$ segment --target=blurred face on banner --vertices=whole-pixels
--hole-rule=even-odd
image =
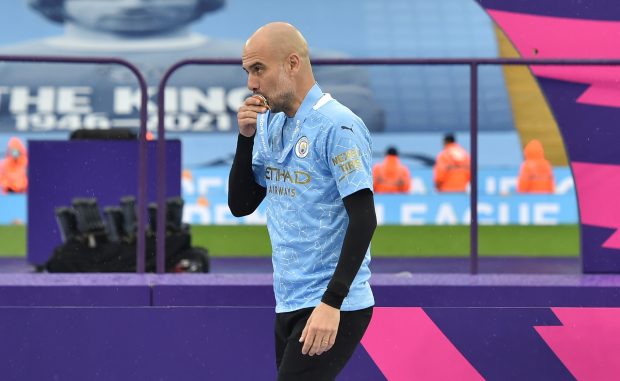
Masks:
[[[154,34],[171,31],[185,26],[195,18],[199,0],[64,0],[66,17],[74,23],[84,28],[115,34],[139,35],[144,34]]]

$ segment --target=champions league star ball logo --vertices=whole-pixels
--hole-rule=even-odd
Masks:
[[[304,158],[307,156],[309,149],[309,142],[307,137],[303,136],[298,141],[295,147],[295,152],[296,156],[300,158]]]

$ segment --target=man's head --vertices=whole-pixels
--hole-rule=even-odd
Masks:
[[[388,148],[386,152],[386,155],[397,156],[398,156],[398,152],[396,148],[392,146],[388,147]]]
[[[449,133],[445,135],[443,141],[444,141],[444,145],[451,144],[451,143],[455,143],[456,141],[455,135],[451,133]]]
[[[267,100],[272,112],[285,112],[288,116],[293,116],[309,90],[315,83],[310,62],[307,43],[301,33],[293,25],[283,22],[274,22],[261,27],[247,40],[243,50],[242,59],[243,68],[248,74],[248,88],[254,93],[263,95]]]
[[[27,0],[29,5],[49,19],[59,23],[72,22],[85,28],[113,34],[126,35],[139,35],[164,33],[184,26],[201,17],[204,13],[218,9],[224,5],[224,0]]]

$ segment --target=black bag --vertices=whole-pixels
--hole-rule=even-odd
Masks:
[[[96,198],[73,198],[71,207],[64,206],[56,208],[56,216],[63,243],[55,248],[51,258],[44,267],[49,272],[136,272],[136,238],[137,230],[136,201],[134,196],[126,196],[121,199],[120,207],[112,206],[104,208],[104,219],[100,214]],[[166,199],[166,226],[165,268],[167,272],[209,272],[208,250],[191,246],[190,226],[182,223],[183,200],[179,197]],[[157,206],[151,203],[148,208],[149,220],[146,240],[145,272],[156,272],[156,250]]]
[[[45,269],[49,272],[63,273],[74,272],[136,272],[136,243],[118,242],[102,242],[93,247],[87,241],[73,238],[56,247],[51,258],[45,265]],[[166,238],[166,259],[165,264],[166,272],[200,272],[205,273],[209,271],[209,262],[208,251],[203,248],[191,246],[191,237],[188,231],[170,234]],[[156,249],[154,237],[148,237],[146,243],[145,271],[150,272],[156,272]]]

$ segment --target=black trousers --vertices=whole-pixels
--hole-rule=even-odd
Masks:
[[[276,314],[275,327],[275,338],[276,360],[279,381],[293,380],[297,381],[310,380],[315,381],[334,380],[350,358],[358,344],[361,340],[371,320],[373,307],[355,311],[344,311],[340,313],[340,322],[334,346],[328,351],[320,355],[311,356],[302,354],[303,343],[299,342],[303,329],[314,308],[307,308],[291,312]]]

